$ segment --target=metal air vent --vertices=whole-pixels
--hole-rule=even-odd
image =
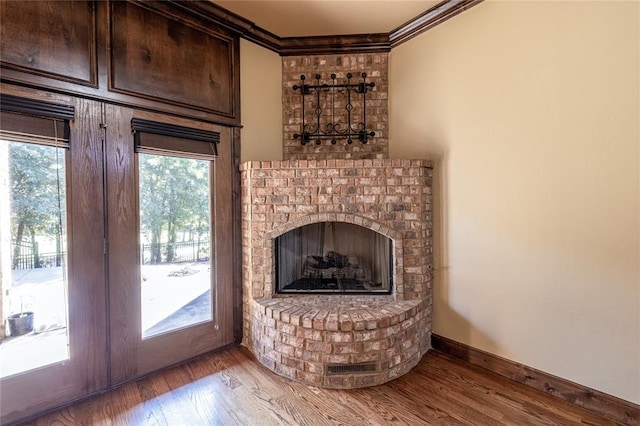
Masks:
[[[378,371],[378,367],[376,362],[371,362],[367,363],[347,364],[330,364],[326,365],[326,375],[353,374],[374,372]]]

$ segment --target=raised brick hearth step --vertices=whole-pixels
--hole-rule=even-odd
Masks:
[[[313,295],[253,300],[255,323],[262,325],[253,328],[253,347],[258,360],[272,370],[286,377],[320,386],[336,388],[354,388],[381,384],[400,376],[414,367],[428,348],[430,340],[427,322],[430,313],[425,300],[398,301],[389,296],[371,297],[336,295]]]

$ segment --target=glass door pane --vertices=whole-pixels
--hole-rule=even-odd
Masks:
[[[144,339],[212,320],[212,272],[210,250],[210,207],[211,203],[210,174],[210,161],[139,153],[138,164],[140,233],[141,295],[141,332]]]
[[[0,140],[0,193],[2,197],[0,216],[2,220],[2,274],[3,310],[7,336],[0,345],[0,377],[8,376],[69,359],[69,351],[66,253],[67,249],[66,226],[66,149],[35,144]]]

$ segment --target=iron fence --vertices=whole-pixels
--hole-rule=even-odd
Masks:
[[[141,264],[147,264],[174,263],[179,263],[205,261],[209,260],[210,256],[210,240],[201,240],[199,241],[191,241],[170,243],[152,244],[143,244],[141,247]]]
[[[65,252],[56,253],[58,252],[39,253],[38,246],[37,242],[34,247],[31,243],[19,242],[20,243],[12,242],[12,269],[29,269],[50,267],[61,266],[66,254]]]
[[[206,261],[210,258],[210,240],[202,240],[200,241],[191,241],[170,243],[152,244],[143,244],[141,247],[141,256],[142,264],[179,263]],[[37,249],[37,243],[35,250],[31,243],[14,243],[12,245],[13,249],[12,254],[12,269],[16,270],[21,269],[29,269],[61,266],[67,252],[55,253],[39,253]]]

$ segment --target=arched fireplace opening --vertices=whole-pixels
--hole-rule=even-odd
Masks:
[[[350,223],[342,222],[321,222],[307,225],[291,230],[275,239],[276,293],[331,294],[337,293],[360,294],[391,294],[393,287],[393,248],[391,239],[370,229]]]

